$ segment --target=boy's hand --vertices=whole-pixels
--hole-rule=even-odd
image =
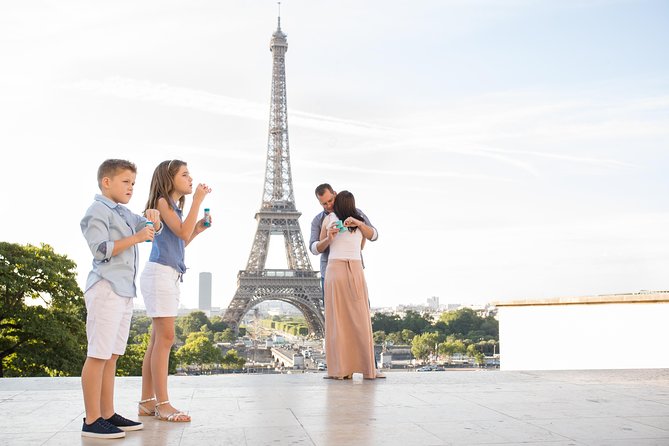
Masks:
[[[153,241],[155,234],[155,229],[153,225],[146,225],[143,229],[137,232],[137,235],[139,238],[138,244],[140,242],[149,241]]]

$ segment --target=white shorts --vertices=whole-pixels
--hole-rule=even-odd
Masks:
[[[176,317],[178,309],[180,297],[180,284],[181,274],[172,267],[153,262],[148,261],[140,277],[140,288],[146,309],[147,316],[154,318],[157,317]]]
[[[133,309],[133,298],[120,296],[114,292],[109,281],[105,280],[100,280],[87,290],[84,295],[87,312],[86,330],[88,343],[87,356],[102,359],[110,359],[112,354],[123,355],[126,349]]]

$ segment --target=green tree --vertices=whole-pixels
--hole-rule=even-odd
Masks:
[[[382,313],[376,313],[371,317],[372,323],[373,331],[383,331],[386,333],[392,333],[397,332],[401,330],[400,323],[400,317],[394,313],[390,315]]]
[[[152,318],[145,316],[139,316],[133,315],[130,328],[129,335],[129,339],[133,339],[137,336],[143,334],[150,334],[150,331],[152,322]]]
[[[412,343],[411,351],[414,356],[415,357],[421,360],[425,360],[435,353],[436,346],[438,342],[439,336],[437,333],[426,333],[417,335],[413,338]]]
[[[217,342],[234,342],[236,339],[236,337],[233,330],[229,328],[225,328],[222,332],[216,332],[214,335],[214,341]]]
[[[469,344],[466,349],[466,354],[471,357],[475,357],[475,355],[481,352],[477,349],[477,345],[475,344]],[[440,354],[442,352],[441,348],[440,350]]]
[[[439,345],[438,350],[439,354],[447,356],[450,359],[455,353],[463,354],[467,352],[467,349],[464,343],[460,340],[450,337],[444,342]]]
[[[133,341],[127,345],[125,354],[120,356],[117,361],[117,376],[141,376],[142,372],[142,367],[144,356],[150,341],[150,336],[148,333],[145,333],[134,336]]]
[[[490,339],[486,341],[485,342],[485,346],[483,350],[482,348],[483,353],[487,354],[490,356],[492,356],[498,353],[499,353],[499,342],[495,339]]]
[[[480,330],[484,332],[486,336],[491,337],[495,339],[499,339],[499,322],[492,316],[487,316],[482,322],[480,326]]]
[[[440,320],[446,324],[448,334],[457,334],[461,337],[465,337],[471,331],[478,329],[483,320],[470,308],[462,308],[455,311],[445,312],[440,316]]]
[[[477,329],[471,331],[466,334],[465,338],[468,344],[469,343],[475,343],[485,338],[485,333],[482,331]]]
[[[386,339],[386,333],[382,331],[375,331],[373,334],[373,340],[375,345],[383,345]]]
[[[141,376],[143,360],[150,341],[152,326],[151,324],[144,332],[147,317],[134,317],[131,324],[129,340],[125,354],[120,356],[117,362],[117,376]],[[168,374],[175,374],[177,366],[177,361],[175,357],[176,352],[176,348],[172,346],[169,353],[168,364]],[[134,332],[141,332],[138,334],[132,335]]]
[[[175,324],[175,340],[185,342],[186,335],[185,335],[181,326],[176,323]]]
[[[407,329],[417,334],[421,334],[431,329],[432,325],[432,321],[430,315],[421,315],[414,311],[408,310],[405,315],[401,322],[402,329]]]
[[[176,358],[179,363],[189,365],[195,365],[199,366],[201,371],[203,370],[205,365],[221,363],[222,357],[221,351],[215,346],[205,333],[199,332],[194,332],[188,335],[186,342],[182,347],[177,350],[176,354]]]
[[[386,335],[386,341],[391,344],[394,345],[400,345],[404,344],[401,333],[399,332],[394,332]]]
[[[209,326],[205,324],[200,328],[200,332],[206,335],[209,340],[212,341],[213,341],[214,337],[214,333],[213,332],[209,327]]]
[[[433,329],[437,330],[442,336],[447,336],[445,335],[452,334],[448,331],[448,327],[447,325],[443,320],[440,319],[433,324]]]
[[[0,242],[0,376],[66,376],[79,375],[86,355],[85,308],[82,292],[76,282],[76,264],[66,256],[55,253],[51,246],[43,244],[39,247]]]
[[[400,334],[402,339],[403,343],[407,344],[411,344],[413,339],[416,335],[416,333],[411,330],[407,329],[403,329]]]
[[[243,367],[247,359],[239,357],[238,352],[234,349],[229,349],[223,357],[220,363],[221,363],[222,367],[226,369],[239,369]]]
[[[222,332],[226,329],[228,328],[228,324],[224,322],[221,316],[213,316],[210,320],[211,326],[210,324],[211,330],[215,333]]]
[[[204,312],[200,311],[194,311],[182,317],[178,317],[175,324],[181,328],[182,337],[187,338],[189,334],[193,332],[200,332],[203,325],[210,327],[210,322],[208,318]]]

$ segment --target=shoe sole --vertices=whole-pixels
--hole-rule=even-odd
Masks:
[[[143,424],[139,424],[141,425],[131,426],[115,426],[119,429],[126,432],[131,431],[135,431],[143,429]]]
[[[125,432],[113,433],[102,434],[90,432],[83,432],[81,433],[82,437],[98,438],[103,439],[111,439],[122,438],[126,436]]]

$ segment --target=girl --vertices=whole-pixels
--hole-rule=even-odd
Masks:
[[[155,170],[151,182],[150,193],[146,209],[159,209],[161,219],[164,224],[162,233],[155,236],[149,260],[140,277],[140,285],[148,316],[152,317],[152,330],[149,344],[143,361],[142,374],[142,398],[138,405],[139,415],[155,415],[158,419],[173,422],[191,422],[190,416],[171,405],[168,396],[167,385],[169,353],[175,337],[175,322],[180,296],[179,284],[186,269],[184,262],[185,247],[198,235],[209,227],[204,225],[204,219],[198,220],[200,206],[206,196],[212,190],[205,184],[198,184],[193,197],[193,202],[186,218],[182,220],[182,214],[185,202],[185,195],[193,193],[193,182],[185,161],[171,160],[160,163]]]

